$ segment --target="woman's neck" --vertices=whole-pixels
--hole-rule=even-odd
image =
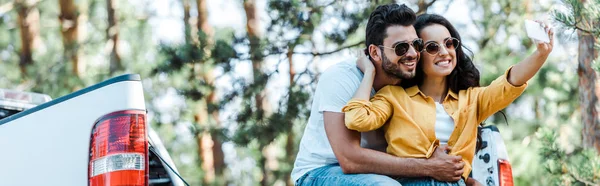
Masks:
[[[441,103],[447,94],[448,90],[447,82],[446,81],[446,77],[430,77],[426,76],[423,81],[423,82],[419,87],[420,91],[422,91],[425,95],[433,98],[435,102]]]

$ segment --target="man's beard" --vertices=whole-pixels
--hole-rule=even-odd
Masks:
[[[409,57],[402,57],[399,61],[398,63],[392,63],[383,52],[382,55],[382,66],[385,73],[389,76],[391,76],[395,78],[403,79],[403,80],[415,78],[414,77],[416,73],[416,70],[411,72],[405,71],[404,72],[400,66],[401,61],[405,61],[412,60],[415,58]]]

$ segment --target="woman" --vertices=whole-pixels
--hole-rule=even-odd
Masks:
[[[545,27],[551,39],[549,43],[537,43],[537,50],[522,61],[510,68],[487,87],[479,87],[479,73],[468,56],[464,54],[460,42],[460,36],[454,27],[443,17],[435,14],[425,14],[418,17],[414,26],[419,36],[425,43],[417,69],[417,74],[415,79],[403,83],[407,89],[397,86],[387,86],[378,91],[376,95],[369,102],[365,92],[355,94],[354,98],[344,108],[346,125],[349,129],[361,131],[373,130],[383,126],[385,130],[385,136],[388,143],[387,152],[400,157],[429,158],[437,147],[441,144],[446,144],[452,147],[448,154],[461,156],[465,164],[462,180],[455,184],[463,185],[465,181],[469,183],[474,183],[472,179],[468,179],[475,150],[476,142],[476,133],[478,124],[494,113],[506,107],[518,97],[524,91],[527,81],[539,70],[546,60],[553,47],[553,31]],[[427,182],[434,184],[447,184],[430,178],[420,179],[405,179],[398,180],[404,185]],[[369,61],[363,59],[358,62],[361,70],[374,72],[373,64]],[[372,87],[372,81],[363,81],[359,87]],[[358,91],[370,90],[367,88],[359,88]],[[381,50],[394,48],[383,46]]]

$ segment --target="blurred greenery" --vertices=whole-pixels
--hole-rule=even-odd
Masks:
[[[531,80],[525,93],[504,111],[508,120],[496,114],[486,121],[485,125],[498,125],[506,143],[513,170],[515,185],[593,185],[599,183],[600,169],[597,151],[584,144],[582,116],[597,115],[581,108],[580,68],[598,70],[599,63],[583,67],[578,60],[579,33],[589,33],[596,42],[595,54],[598,50],[600,2],[592,0],[583,4],[577,0],[554,1],[530,1],[488,0],[460,1],[438,0],[376,1],[348,0],[246,0],[242,1],[178,0],[155,1],[71,0],[0,0],[0,87],[44,93],[56,98],[122,73],[136,73],[142,76],[151,127],[159,134],[184,179],[192,185],[291,185],[290,175],[300,139],[311,108],[311,100],[319,75],[327,66],[353,55],[352,51],[364,47],[364,32],[368,15],[379,4],[395,2],[407,4],[417,12],[437,13],[446,16],[462,35],[464,45],[473,51],[474,61],[482,74],[481,83],[486,85],[536,49],[523,29],[524,19],[553,19],[557,34],[554,50],[540,72]],[[69,41],[64,32],[72,28],[78,30]],[[111,68],[111,60],[122,63],[122,68]],[[78,69],[74,69],[73,57],[77,58]],[[239,18],[228,22],[223,16]],[[73,19],[65,15],[77,15]],[[116,6],[107,6],[111,2]]]

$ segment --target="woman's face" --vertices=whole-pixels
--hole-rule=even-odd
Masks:
[[[451,35],[447,28],[439,24],[432,24],[422,29],[420,34],[425,44],[425,48],[421,54],[421,61],[424,73],[426,77],[445,77],[449,75],[456,66],[457,62],[456,57],[456,52],[454,47],[447,47],[447,41],[452,40],[449,42],[458,42],[455,38],[453,41]],[[437,50],[435,50],[435,44],[437,44]]]

